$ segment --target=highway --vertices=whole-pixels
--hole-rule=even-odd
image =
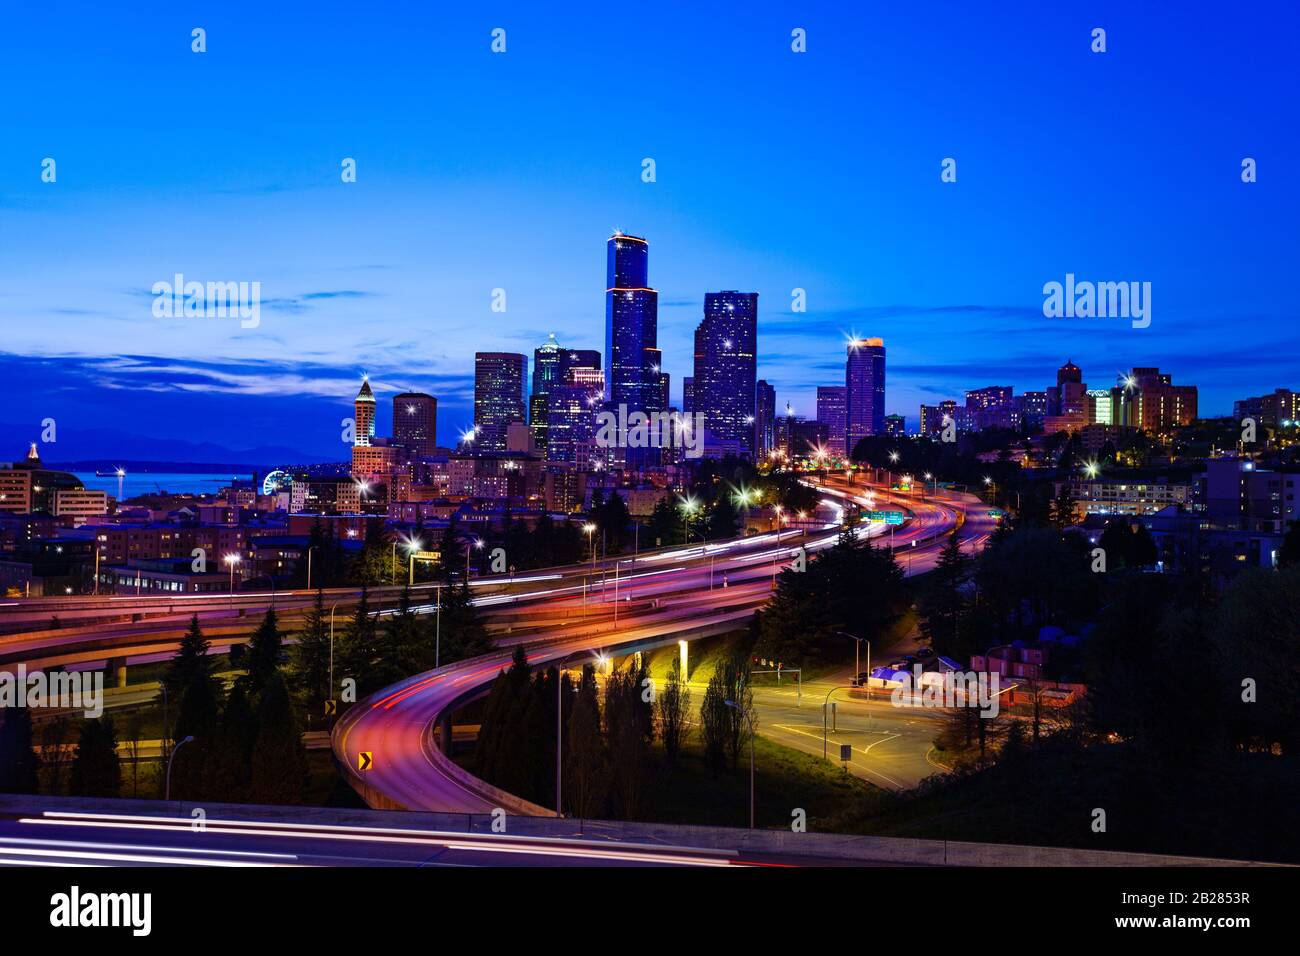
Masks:
[[[492,654],[411,677],[355,704],[337,723],[333,737],[334,750],[351,783],[372,806],[421,810],[484,812],[500,806],[510,812],[529,814],[555,812],[496,790],[457,767],[438,747],[436,724],[460,704],[484,692],[500,670],[509,664],[509,648],[503,647]],[[580,666],[584,656],[595,661],[605,649],[630,650],[721,633],[741,625],[770,594],[776,566],[788,563],[795,550],[785,545],[766,551],[746,549],[715,556],[715,568],[707,568],[698,561],[653,573],[631,574],[622,585],[628,602],[640,602],[616,626],[594,631],[567,625],[532,635],[525,642],[529,664],[536,666],[561,661]],[[947,494],[925,498],[900,496],[881,488],[851,487],[842,480],[827,480],[822,487],[829,495],[861,504],[904,503],[912,519],[894,533],[894,547],[908,551],[905,572],[916,575],[934,567],[948,531],[961,524],[967,548],[981,548],[994,528],[974,496]],[[833,545],[839,525],[830,525],[806,544],[810,551]],[[886,532],[884,526],[874,522],[869,532],[877,536]],[[724,589],[716,585],[721,575],[730,583]],[[657,597],[648,609],[639,599]]]
[[[801,530],[761,534],[733,541],[672,548],[541,572],[475,578],[476,603],[486,614],[498,647],[493,653],[410,677],[354,705],[336,724],[331,744],[353,787],[374,807],[481,813],[500,806],[510,812],[533,815],[555,812],[498,791],[455,766],[439,748],[439,723],[458,706],[484,692],[520,643],[534,666],[564,660],[569,667],[616,649],[619,653],[722,633],[740,627],[769,597],[777,574],[803,547],[812,552],[834,545],[839,529],[839,507],[850,501],[859,506],[905,511],[907,523],[895,528],[876,521],[861,525],[870,537],[891,539],[906,574],[921,574],[934,566],[949,530],[961,526],[964,547],[981,548],[995,525],[974,495],[903,493],[830,474],[809,480],[821,489],[825,503]],[[302,609],[314,600],[314,591],[234,596],[210,595],[182,602],[167,597],[126,598],[129,613],[155,617],[40,633],[19,633],[0,637],[0,665],[95,667],[115,658],[136,662],[170,658],[191,612],[226,618],[225,624],[204,623],[216,651],[243,640],[272,599],[280,610]],[[880,783],[902,787],[914,782],[921,768],[903,756],[893,763],[880,759],[903,745],[863,738],[859,743]],[[806,714],[776,714],[779,720],[764,719],[765,732],[801,749],[820,748],[820,736],[809,738]],[[108,597],[69,598],[67,606],[98,614],[121,599]],[[0,623],[9,614],[47,614],[50,605],[19,601],[0,606]],[[417,589],[417,613],[432,613],[431,584]],[[327,596],[327,605],[356,599],[357,589],[342,589]],[[372,591],[378,604],[391,604],[400,588]],[[900,735],[915,756],[917,731]],[[853,733],[853,717],[846,716],[845,734]]]
[[[124,866],[277,867],[330,866],[411,866],[428,867],[501,866],[720,867],[781,864],[781,858],[714,849],[626,842],[596,838],[531,836],[399,827],[208,818],[200,824],[186,817],[120,813],[50,811],[0,815],[0,866],[85,867]]]

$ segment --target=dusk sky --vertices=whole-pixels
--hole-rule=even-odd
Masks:
[[[915,425],[919,405],[993,383],[1040,389],[1072,358],[1091,387],[1108,387],[1128,367],[1154,365],[1199,388],[1202,415],[1230,413],[1233,399],[1299,384],[1300,183],[1295,176],[1300,15],[1294,3],[1253,4],[1230,16],[1180,4],[677,4],[493,4],[473,13],[442,4],[320,4],[254,4],[8,5],[0,13],[0,368],[5,384],[0,457],[19,457],[47,417],[57,419],[61,443],[46,460],[109,455],[145,459],[162,439],[344,459],[338,428],[364,371],[380,397],[379,432],[387,435],[391,394],[413,388],[437,395],[442,444],[470,423],[474,350],[531,351],[553,331],[565,346],[603,349],[605,240],[615,228],[649,239],[651,284],[660,291],[659,338],[677,404],[706,290],[759,292],[759,376],[775,384],[779,404],[813,417],[815,386],[842,384],[846,335],[883,336],[888,351],[887,408]],[[1152,325],[1136,330],[1124,319],[1045,319],[1042,286],[1069,273],[1082,280],[1151,282]],[[199,281],[260,281],[263,313],[257,329],[230,318],[155,318],[150,287],[178,273]],[[1241,182],[1242,158],[1258,160],[1258,183]],[[1107,29],[1107,53],[1090,52],[1092,28]],[[207,29],[207,53],[191,53],[192,28]],[[957,183],[939,181],[943,158],[957,159]],[[790,51],[793,28],[806,28],[808,53]],[[357,183],[339,181],[344,157],[357,160]],[[494,27],[507,30],[507,53],[490,52]],[[791,313],[793,288],[806,289],[808,312]],[[57,182],[41,182],[43,158],[56,159]],[[507,312],[490,311],[496,287],[507,290]],[[656,161],[657,182],[640,180],[645,157]]]

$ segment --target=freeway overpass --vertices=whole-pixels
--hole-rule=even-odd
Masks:
[[[548,810],[496,789],[455,765],[445,753],[450,715],[459,706],[481,694],[510,659],[510,648],[502,647],[490,654],[414,676],[358,702],[336,724],[333,736],[334,753],[350,783],[371,806],[412,810],[489,812],[497,806],[521,815],[538,815]],[[797,549],[784,542],[764,550],[742,549],[715,556],[707,569],[697,560],[647,574],[629,575],[623,586],[626,600],[640,602],[617,625],[594,631],[563,625],[523,640],[530,665],[541,666],[584,656],[594,660],[605,647],[625,652],[722,633],[742,625],[769,597],[777,567],[790,561]],[[974,496],[954,494],[925,497],[899,496],[884,488],[858,487],[830,477],[819,483],[826,495],[858,504],[889,502],[906,507],[910,520],[893,534],[895,547],[907,550],[906,573],[919,574],[933,567],[949,531],[961,525],[967,547],[981,547],[993,530],[988,518],[963,519],[980,504]],[[800,545],[811,551],[832,546],[838,534],[838,523],[831,523]],[[655,595],[671,598],[671,606],[655,599],[647,609],[642,598]],[[876,537],[887,532],[883,525],[873,522],[868,532]],[[729,582],[725,589],[715,586],[719,575]]]

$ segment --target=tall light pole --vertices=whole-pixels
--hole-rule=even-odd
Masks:
[[[754,740],[755,734],[754,719],[750,709],[741,708],[734,700],[725,700],[725,705],[735,710],[746,718],[749,727],[750,735],[750,819],[749,827],[752,831],[755,827],[755,769]]]
[[[173,760],[180,747],[194,740],[193,735],[189,735],[177,742],[172,749],[168,759],[165,786],[165,800],[170,800],[170,780]]]
[[[332,605],[330,613],[329,642],[329,688],[328,692],[331,699],[334,692],[334,617],[338,602]]]
[[[225,562],[228,564],[230,572],[230,596],[233,608],[234,583],[235,566],[240,562],[240,555],[231,552],[224,557]]]
[[[850,638],[855,641],[855,660],[854,679],[856,680],[862,672],[859,663],[859,653],[861,645],[864,641],[867,645],[867,671],[869,675],[871,654],[869,639],[857,637],[857,636],[844,631],[836,631],[838,635]]]
[[[851,691],[852,687],[841,687],[832,687],[826,695],[823,706],[823,760],[828,759],[827,753],[828,733],[828,726],[827,722],[831,696],[838,690],[843,689]]]
[[[470,561],[471,549],[482,549],[484,543],[481,538],[477,538],[472,541],[467,541],[466,546],[466,566],[465,579],[467,584],[470,576]]]

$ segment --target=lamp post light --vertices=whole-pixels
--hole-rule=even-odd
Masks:
[[[329,633],[330,637],[329,646],[329,688],[328,692],[331,700],[334,692],[334,617],[338,602],[332,605],[330,613],[330,624]]]
[[[869,692],[869,678],[871,654],[870,639],[862,638],[844,631],[837,631],[836,634],[855,640],[855,661],[854,678],[856,682],[858,675],[862,673],[859,662],[859,653],[862,643],[865,642],[867,646],[867,658],[868,690]]]
[[[828,741],[828,716],[831,696],[838,690],[850,690],[854,688],[840,686],[831,688],[826,695],[823,705],[823,760],[828,759],[827,751]]]
[[[235,553],[225,555],[224,560],[228,565],[230,573],[230,596],[233,607],[234,583],[234,579],[235,569],[241,559],[239,555]]]
[[[189,735],[176,743],[172,749],[168,758],[165,787],[165,800],[170,800],[170,780],[173,760],[180,747],[194,740],[193,735]]]
[[[484,548],[484,541],[480,538],[476,538],[471,541],[466,541],[466,566],[465,579],[467,584],[470,576],[470,559],[472,550],[478,550]]]
[[[594,546],[594,533],[598,527],[595,523],[587,522],[581,528],[588,537],[589,549],[591,561],[592,574],[594,575],[596,564],[596,554]]]
[[[755,728],[752,708],[742,708],[733,700],[725,700],[725,705],[741,713],[746,719],[749,727],[750,747],[750,815],[749,829],[755,829],[755,759],[754,748]]]
[[[419,539],[411,538],[405,544],[408,554],[408,587],[413,586],[414,564],[416,554],[422,547],[422,543]]]
[[[683,543],[688,545],[690,540],[689,521],[698,510],[700,506],[698,500],[689,496],[682,499],[681,505],[679,507],[683,516]]]

